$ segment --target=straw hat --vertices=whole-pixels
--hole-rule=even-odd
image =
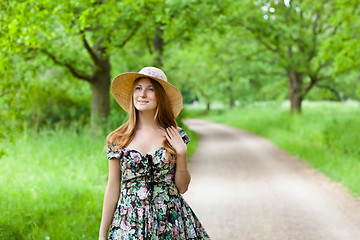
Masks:
[[[115,99],[122,108],[127,112],[129,112],[129,108],[132,97],[132,91],[133,85],[135,80],[141,77],[151,78],[161,84],[165,91],[170,102],[171,108],[175,118],[180,113],[183,105],[183,98],[180,90],[168,82],[165,73],[160,69],[153,67],[146,67],[141,69],[138,73],[132,72],[123,73],[115,77],[111,85],[111,90],[113,95]]]

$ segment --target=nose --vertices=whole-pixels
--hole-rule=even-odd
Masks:
[[[146,98],[146,89],[143,89],[141,92],[140,96],[143,98]]]

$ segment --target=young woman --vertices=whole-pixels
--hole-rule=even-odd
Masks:
[[[135,239],[210,239],[197,217],[181,195],[187,191],[190,179],[187,162],[187,144],[190,140],[185,131],[176,125],[175,118],[180,112],[182,108],[182,96],[180,91],[168,82],[163,70],[152,67],[145,67],[137,73],[124,73],[117,76],[112,82],[111,89],[114,97],[121,107],[128,112],[128,121],[117,129],[108,135],[106,142],[107,146],[107,157],[109,161],[109,177],[104,199],[102,217],[99,235],[99,240],[112,239]]]

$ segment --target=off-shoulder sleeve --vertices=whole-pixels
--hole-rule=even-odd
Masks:
[[[188,144],[189,143],[191,139],[189,137],[186,133],[184,129],[181,129],[179,132],[184,142],[184,143]]]
[[[113,146],[108,146],[107,149],[107,159],[109,159],[109,160],[114,158],[119,159],[122,157],[123,153],[124,152],[120,149],[117,149],[115,145],[111,145]]]

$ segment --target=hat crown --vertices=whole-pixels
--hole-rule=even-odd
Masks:
[[[143,67],[138,73],[152,77],[160,79],[167,82],[167,78],[165,74],[162,70],[155,67]]]

